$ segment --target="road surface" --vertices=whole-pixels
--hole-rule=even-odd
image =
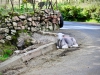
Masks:
[[[79,22],[81,23],[77,22],[69,22],[65,21],[64,24],[63,28],[60,29],[100,29],[100,25],[99,27],[100,24],[94,24]]]
[[[28,69],[22,72],[20,72],[20,74],[18,75],[100,75],[100,25],[96,24],[90,24],[74,22],[65,22],[63,28],[59,29],[61,30],[55,31],[53,32],[61,32],[69,35],[75,37],[77,41],[80,46],[79,48],[71,48],[67,50],[60,49],[52,51],[53,52],[48,53],[45,55],[39,57],[33,60],[31,60],[25,68],[27,68]],[[22,71],[23,70],[18,70],[21,71]]]

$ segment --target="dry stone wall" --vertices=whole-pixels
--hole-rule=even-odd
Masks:
[[[59,11],[53,11],[46,9],[44,10],[40,10],[33,13],[30,13],[29,15],[29,13],[21,15],[20,15],[17,13],[12,13],[10,12],[8,16],[0,17],[0,42],[4,43],[3,39],[11,40],[12,35],[15,35],[16,32],[20,30],[26,30],[31,32],[42,31],[48,31],[52,30],[59,29],[60,19],[61,14],[60,13]]]
[[[60,13],[57,11],[53,12],[52,10],[52,12],[49,10],[40,10],[42,11],[38,11],[33,14],[35,15],[30,14],[26,14],[20,15],[16,13],[9,13],[9,16],[6,16],[4,23],[2,23],[2,28],[5,23],[6,28],[18,30],[22,29],[26,29],[32,31],[32,32],[40,30],[42,30],[43,27],[45,27],[45,30],[49,28],[51,27],[49,26],[53,26],[54,28],[54,25],[58,25],[60,21]],[[15,15],[16,16],[11,16],[11,15]]]

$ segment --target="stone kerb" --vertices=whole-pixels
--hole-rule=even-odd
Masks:
[[[56,50],[56,48],[55,43],[51,43],[43,46],[40,46],[40,47],[34,50],[32,50],[23,54],[22,54],[18,56],[17,55],[11,58],[0,64],[0,70],[1,72],[4,71],[12,69],[15,67],[18,68],[20,65],[20,67],[26,63],[23,62],[26,62],[27,60],[27,62],[32,59],[35,60],[33,58],[37,57],[38,56],[42,55],[50,51],[55,50]]]
[[[22,60],[23,62],[31,60],[31,59],[41,55],[43,55],[48,52],[52,50],[55,50],[56,48],[54,41],[53,43],[51,43],[41,46],[36,49],[33,50],[23,54],[25,55],[22,57]]]
[[[32,59],[35,60],[32,58],[38,57],[36,56],[44,55],[44,54],[53,50],[56,50],[55,41],[53,40],[56,40],[56,34],[54,34],[48,32],[41,32],[37,33],[37,35],[41,35],[41,38],[45,37],[45,35],[48,39],[49,41],[51,40],[47,37],[52,36],[53,41],[52,41],[47,44],[45,44],[41,46],[37,47],[39,48],[33,49],[32,48],[32,47],[29,48],[33,50],[28,50],[30,51],[26,50],[27,52],[20,54],[14,56],[4,62],[0,64],[0,70],[1,72],[4,71],[11,69],[15,68],[14,67],[18,68],[20,65],[20,67],[26,64],[24,62],[28,61],[27,62]],[[43,35],[40,34],[42,33]],[[29,49],[28,47],[27,49]],[[35,36],[34,35],[34,37],[35,37]],[[37,37],[37,39],[38,39],[38,38]],[[42,39],[42,40],[43,40],[44,39]],[[25,49],[24,48],[24,50],[25,50]]]

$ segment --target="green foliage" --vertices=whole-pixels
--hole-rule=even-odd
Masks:
[[[83,1],[85,0],[80,0],[81,3],[85,2]]]
[[[84,8],[84,10],[83,8],[81,12],[80,13],[81,17],[80,19],[79,17],[80,21],[85,21],[89,19],[90,19],[91,16],[88,9]]]
[[[60,6],[58,6],[58,8],[60,11],[64,19],[64,20],[71,21],[82,21],[83,22],[88,21],[92,19],[96,20],[96,21],[100,22],[100,7],[94,6],[93,6],[86,8],[82,8],[77,6],[67,5],[63,4]],[[60,5],[59,3],[58,5]]]
[[[4,55],[3,53],[4,58],[5,57],[10,57],[8,56],[12,55],[13,51],[9,49],[7,49],[3,50]]]
[[[92,13],[91,16],[92,18],[98,20],[96,21],[100,22],[100,8],[96,9],[96,12]]]
[[[20,10],[18,6],[14,7],[14,12],[17,12],[21,14],[33,12],[33,9],[31,4],[29,3],[25,4],[27,3],[22,3],[20,6]]]
[[[81,21],[79,20],[84,18],[84,17],[81,12],[82,12],[82,9],[78,7],[69,5],[65,5],[61,6],[61,9],[59,9],[63,16],[64,20],[73,21]]]
[[[0,56],[0,61],[4,61],[7,60],[8,57]],[[1,74],[0,73],[0,75],[1,75]]]
[[[13,53],[14,49],[15,51],[15,46],[11,45],[6,45],[6,44],[2,46],[0,46],[0,50],[4,50],[1,52],[3,52],[1,56],[0,54],[0,61],[4,61],[10,57]]]
[[[11,45],[7,42],[5,43],[0,45],[0,50],[2,50],[2,54],[0,56],[0,61],[3,61],[9,58],[13,53],[13,51],[17,48],[13,45]]]
[[[20,13],[18,14],[23,14],[27,12],[32,12],[33,11],[32,4],[28,3],[22,3],[20,6],[20,9],[19,6],[19,5],[14,5],[14,13],[15,12]],[[2,6],[0,6],[0,13],[3,15],[8,15],[8,12],[12,12],[13,12],[13,11],[12,11],[10,5],[8,9],[6,9]]]
[[[90,15],[87,13],[89,13],[87,9],[83,9],[81,12],[82,15],[86,17],[86,16]]]
[[[99,11],[97,9],[99,8],[100,4],[100,2],[98,1],[96,2],[95,0],[94,2],[90,0],[88,1],[84,0],[72,1],[68,2],[68,0],[65,1],[65,0],[61,3],[58,3],[57,5],[57,9],[56,6],[52,7],[56,10],[56,9],[59,10],[60,10],[63,16],[64,20],[71,21],[84,21],[92,19],[96,19],[99,23],[100,18],[99,20]],[[29,12],[34,12],[33,9],[33,8],[32,4],[28,3],[28,0],[22,0],[22,3],[19,8],[19,5],[14,5],[14,12],[20,12],[18,13],[23,14],[28,12],[31,13]],[[7,6],[9,7],[9,9],[5,9],[5,6],[4,5],[0,7],[0,13],[3,15],[9,15],[7,14],[10,10],[11,13],[11,5]],[[38,9],[37,3],[36,5],[35,3],[35,8]],[[47,0],[42,0],[45,1]],[[76,7],[79,6],[81,7]],[[84,8],[87,7],[89,8]],[[1,20],[1,16],[0,18]]]
[[[25,10],[25,7],[23,2],[21,5],[20,11],[22,14]]]
[[[86,20],[86,22],[91,23],[98,23],[98,21],[94,19],[89,19],[91,20]]]

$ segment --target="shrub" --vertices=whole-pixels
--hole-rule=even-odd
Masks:
[[[80,16],[78,16],[80,21],[85,21],[89,19],[90,19],[91,16],[88,9],[85,8],[84,7],[80,13]]]
[[[65,20],[70,20],[69,17],[70,19],[72,14],[73,15],[72,11],[71,13],[72,6],[68,5],[62,5],[60,9],[59,7],[60,12],[61,12],[64,19]]]
[[[82,11],[84,10],[82,8],[74,6],[68,5],[65,5],[61,6],[61,9],[59,9],[63,16],[64,20],[73,21],[85,21],[85,20],[87,16],[87,12]],[[84,12],[84,14],[82,13]],[[86,16],[85,17],[85,15],[86,15]]]
[[[94,12],[92,18],[96,19],[99,23],[100,21],[100,8],[98,8],[95,13]]]
[[[63,4],[62,6],[58,6],[60,11],[62,14],[64,20],[71,21],[80,21],[84,22],[92,19],[97,20],[99,23],[100,19],[100,8],[96,6],[92,6],[87,8],[83,8],[75,6],[69,5],[65,5]],[[59,5],[60,5],[60,4],[59,3]]]
[[[66,19],[66,15],[69,13],[64,9],[66,8],[64,4],[61,8],[62,9],[59,9],[64,19],[65,21]]]

